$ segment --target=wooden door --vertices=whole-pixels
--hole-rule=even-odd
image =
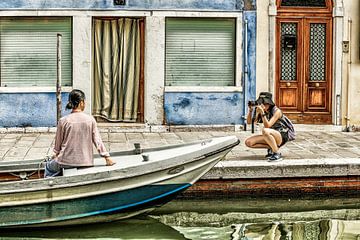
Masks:
[[[328,124],[332,123],[331,107],[332,65],[332,17],[306,13],[302,14],[298,12],[293,14],[287,12],[282,16],[277,17],[277,60],[276,83],[276,103],[283,111],[288,116],[296,123],[317,124]]]

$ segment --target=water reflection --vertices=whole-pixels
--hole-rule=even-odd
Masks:
[[[322,240],[338,239],[351,240],[356,240],[360,238],[360,221],[325,220],[319,220],[321,221],[307,222],[285,223],[259,224],[244,224],[234,225],[234,231],[232,235],[232,239],[246,240],[255,239],[262,239],[297,240],[313,240],[317,239]]]
[[[71,227],[67,227],[44,229],[26,229],[20,230],[16,229],[6,230],[0,230],[0,239],[126,239],[139,240],[144,239],[148,240],[153,239],[167,239],[182,240],[187,239],[179,232],[170,226],[163,224],[157,220],[147,216],[141,216],[136,218],[115,222]]]
[[[351,240],[356,240],[360,239],[360,221],[332,220],[323,220],[308,222],[292,222],[242,223],[219,227],[199,226],[192,226],[184,221],[183,226],[169,226],[149,217],[144,217],[118,222],[67,228],[39,229],[19,230],[15,229],[0,233],[0,239],[102,239],[135,239],[139,240],[144,239],[178,240],[183,239],[202,240],[206,239],[227,240],[314,240],[330,240],[334,239]]]
[[[337,239],[348,240],[360,240],[360,198],[348,199],[304,200],[291,200],[287,199],[267,200],[251,199],[191,201],[174,201],[154,212],[149,216],[142,216],[124,221],[83,226],[44,229],[12,230],[0,230],[0,239],[135,239],[139,240],[143,239],[180,240],[184,239],[201,240],[205,239],[228,240],[329,240]]]
[[[279,222],[257,223],[246,223],[232,224],[231,226],[221,227],[210,227],[188,226],[173,226],[173,228],[180,232],[188,239],[198,240],[207,239],[218,239],[241,240],[321,240],[331,240],[335,239],[348,240],[360,240],[360,221],[332,220],[318,220],[320,221],[304,222]]]

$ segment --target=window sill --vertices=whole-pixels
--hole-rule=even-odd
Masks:
[[[56,92],[56,88],[54,87],[0,87],[0,93],[54,93]],[[62,87],[62,92],[70,92],[73,88],[71,87]]]
[[[242,92],[242,87],[236,86],[230,86],[212,87],[207,87],[201,86],[203,87],[195,86],[165,86],[165,92]]]

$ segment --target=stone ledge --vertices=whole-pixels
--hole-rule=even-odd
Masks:
[[[242,125],[169,125],[168,127],[170,132],[197,132],[214,131],[233,132],[239,131],[243,131],[244,129]]]
[[[341,159],[288,159],[278,162],[268,162],[265,160],[260,161],[250,160],[226,161],[220,162],[216,165],[206,174],[201,179],[252,179],[256,178],[261,179],[271,178],[314,177],[337,176],[352,176],[360,175],[360,158],[343,158]]]

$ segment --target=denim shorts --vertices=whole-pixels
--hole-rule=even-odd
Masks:
[[[74,166],[69,166],[60,164],[54,159],[50,159],[50,160],[46,162],[45,167],[45,172],[44,176],[45,178],[49,177],[53,177],[62,175],[62,172],[64,168],[74,168]]]
[[[282,137],[282,141],[280,145],[279,146],[279,147],[283,146],[287,141],[288,143],[289,138],[288,137],[288,132],[286,131],[280,131],[281,137]]]

